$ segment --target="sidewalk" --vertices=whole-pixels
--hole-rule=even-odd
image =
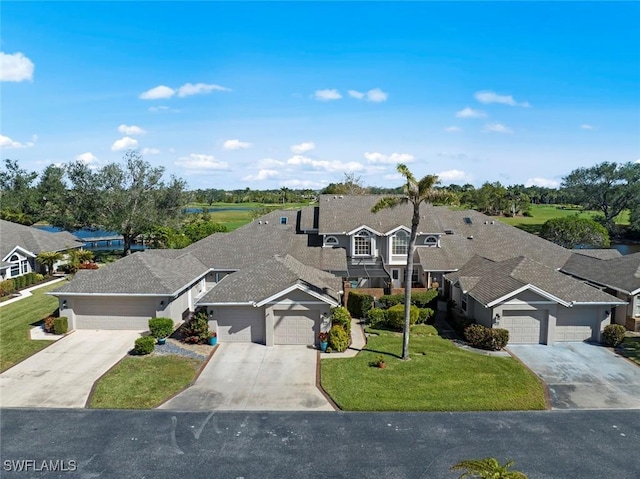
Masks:
[[[32,296],[31,291],[60,282],[67,278],[61,277],[63,278],[58,278],[47,282],[30,287],[20,291],[18,296],[8,300],[0,303],[0,308],[15,302],[26,298]]]
[[[366,340],[364,332],[364,328],[359,319],[352,319],[351,328],[352,344],[346,351],[339,353],[320,353],[320,359],[342,358],[355,357],[366,345]]]

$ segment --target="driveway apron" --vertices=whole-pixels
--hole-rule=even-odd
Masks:
[[[316,373],[317,351],[303,346],[277,346],[267,347],[262,345],[249,343],[222,343],[197,380],[195,385],[189,388],[161,406],[160,408],[185,411],[221,410],[302,411],[333,411],[332,407],[316,386],[315,381]]]
[[[137,331],[77,330],[48,347],[9,369],[0,375],[0,407],[9,407],[84,408],[94,382],[120,360],[134,345],[135,339],[141,335]]]
[[[515,345],[507,348],[538,375],[548,385],[552,408],[557,409],[640,409],[640,368],[623,358],[603,347],[586,343],[559,343],[552,346],[540,345]]]

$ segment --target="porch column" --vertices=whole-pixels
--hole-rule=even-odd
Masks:
[[[265,322],[265,346],[273,346],[275,342],[274,337],[274,323],[273,306],[268,306],[264,308]]]
[[[555,333],[557,317],[557,305],[553,305],[555,306],[551,306],[547,312],[547,333],[546,344],[550,346],[555,344]]]

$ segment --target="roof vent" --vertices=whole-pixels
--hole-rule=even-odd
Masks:
[[[444,231],[446,235],[452,235],[454,234],[453,230],[449,229],[445,229]]]
[[[258,221],[258,224],[262,224],[262,221]]]
[[[342,199],[345,197],[342,195],[340,195],[339,198]]]
[[[473,236],[471,235],[467,237],[469,240],[473,240]]]
[[[486,219],[484,222],[485,225],[489,224],[489,223]]]
[[[491,221],[491,224],[494,225],[495,223],[495,221]]]
[[[265,221],[264,223],[265,225],[268,224],[268,221]]]

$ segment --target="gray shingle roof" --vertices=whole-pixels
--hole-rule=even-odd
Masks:
[[[316,206],[311,206],[309,207],[303,207],[300,212],[299,227],[300,231],[305,231],[316,230],[318,227],[318,222],[319,208]]]
[[[76,237],[68,232],[60,232],[54,233],[4,220],[0,220],[0,259],[6,257],[17,245],[36,255],[48,251],[63,251],[70,248],[77,248],[82,246],[82,242]]]
[[[288,254],[286,257],[275,256],[267,260],[225,277],[219,284],[199,300],[199,304],[249,302],[258,302],[274,295],[295,284],[301,284],[328,298],[338,302],[341,283],[340,279],[328,273],[303,264]]]
[[[476,255],[459,271],[444,275],[449,279],[453,281],[459,280],[464,291],[484,305],[487,305],[527,285],[531,285],[557,298],[566,303],[620,303],[619,299],[593,287],[528,258],[521,256],[498,262],[487,259]]]
[[[584,249],[572,250],[573,253],[588,256],[599,259],[603,260],[617,258],[621,257],[622,255],[619,250],[613,248],[608,249]]]
[[[186,254],[177,259],[168,257],[162,250],[149,250],[142,252],[138,252],[112,263],[97,270],[80,270],[71,281],[54,292],[56,295],[65,293],[80,294],[140,294],[169,295],[177,292],[207,272],[210,269],[193,256]]]
[[[631,254],[609,259],[599,259],[576,253],[575,252],[561,269],[564,272],[598,284],[628,293],[636,294],[640,289],[640,253]]]

